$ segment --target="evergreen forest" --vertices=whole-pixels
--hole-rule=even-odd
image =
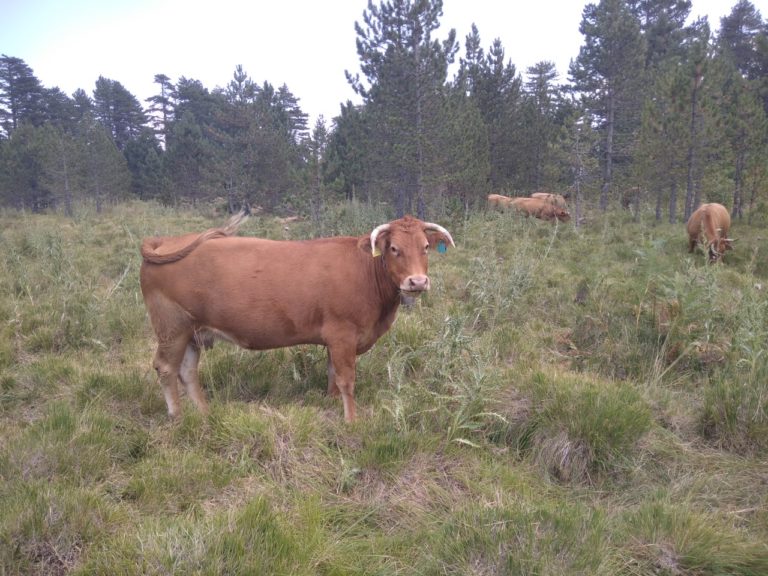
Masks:
[[[521,196],[540,189],[571,194],[578,224],[585,210],[613,205],[654,212],[656,221],[678,222],[703,201],[722,201],[738,219],[768,203],[768,23],[750,0],[738,0],[717,25],[704,18],[691,22],[692,0],[604,0],[586,5],[578,25],[584,41],[565,72],[546,60],[519,71],[498,38],[489,44],[474,24],[462,41],[454,30],[437,38],[443,0],[370,1],[355,25],[360,70],[344,71],[361,104],[340,103],[340,113],[328,122],[321,116],[312,127],[290,87],[255,81],[238,65],[227,86],[211,88],[194,79],[155,73],[156,93],[142,103],[117,80],[99,76],[91,93],[82,88],[70,95],[44,84],[19,55],[2,55],[0,62],[0,204],[30,211],[55,210],[69,215],[82,202],[97,207],[127,199],[152,199],[171,206],[215,202],[231,211],[245,202],[282,215],[318,216],[334,201],[348,199],[387,206],[393,213],[433,218],[481,207],[488,192]]]

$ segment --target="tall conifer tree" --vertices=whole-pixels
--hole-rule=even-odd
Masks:
[[[431,36],[437,30],[442,12],[442,0],[393,0],[376,5],[370,0],[363,14],[363,25],[356,23],[357,49],[364,81],[358,75],[346,74],[353,88],[362,98],[375,119],[370,126],[377,132],[371,135],[386,161],[378,175],[383,185],[393,190],[398,213],[415,211],[423,218],[426,210],[426,190],[434,175],[429,172],[429,158],[435,154],[431,129],[438,126],[444,113],[444,91],[448,66],[453,60],[457,48],[454,29],[442,43]]]
[[[602,140],[601,160],[603,172],[599,205],[603,211],[607,208],[614,175],[614,166],[619,155],[626,157],[634,139],[634,132],[639,126],[641,106],[640,92],[645,64],[645,47],[637,18],[632,14],[625,0],[600,0],[599,4],[589,4],[584,8],[580,31],[585,37],[577,59],[571,63],[570,75],[575,88],[584,97],[586,105],[601,122]]]

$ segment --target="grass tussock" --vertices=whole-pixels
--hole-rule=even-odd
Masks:
[[[735,221],[739,244],[722,265],[708,267],[702,254],[687,254],[684,226],[631,221],[623,212],[591,215],[590,226],[579,229],[494,213],[438,220],[452,232],[458,249],[430,256],[431,292],[400,313],[394,327],[358,361],[356,390],[360,421],[345,425],[339,400],[326,396],[326,352],[312,345],[253,354],[220,342],[202,355],[201,378],[212,408],[204,417],[184,398],[181,418],[171,423],[151,366],[154,343],[138,285],[140,238],[202,230],[226,219],[214,210],[176,211],[154,205],[126,204],[99,214],[85,210],[72,217],[0,212],[0,574],[412,574],[755,575],[768,573],[768,464],[768,271],[763,230]],[[365,233],[392,216],[381,208],[357,203],[327,207],[310,219],[285,224],[265,215],[251,217],[240,233],[279,239]]]

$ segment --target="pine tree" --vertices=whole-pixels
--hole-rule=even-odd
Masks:
[[[368,135],[368,129],[365,110],[361,107],[357,107],[349,101],[345,104],[341,104],[341,114],[334,119],[334,125],[330,135],[326,158],[327,163],[326,182],[333,188],[339,191],[349,202],[362,197],[371,201],[372,189],[365,190],[365,180],[366,166],[370,170],[374,161],[373,157],[368,152],[371,147],[371,140]]]
[[[527,147],[519,136],[521,126],[525,126],[525,119],[521,117],[521,91],[522,81],[517,75],[515,66],[506,60],[505,51],[500,40],[495,39],[486,55],[481,47],[480,37],[477,27],[473,24],[471,34],[467,36],[465,42],[466,58],[461,60],[455,83],[460,89],[466,92],[480,113],[486,129],[489,144],[490,164],[490,185],[493,190],[502,190],[523,185],[525,168],[528,162],[526,155]]]
[[[724,90],[724,108],[727,112],[726,121],[726,135],[730,148],[732,160],[733,190],[732,216],[742,219],[743,215],[745,186],[747,175],[760,165],[765,163],[766,145],[768,134],[768,122],[754,83],[743,77],[735,68]]]
[[[30,123],[23,122],[13,130],[13,137],[5,143],[3,189],[0,193],[5,204],[10,205],[18,209],[27,209],[38,212],[51,205],[51,194],[45,183],[44,166],[47,144],[44,131]]]
[[[195,203],[202,198],[205,190],[204,181],[204,167],[210,160],[210,148],[206,143],[203,137],[203,130],[196,120],[195,116],[191,111],[187,111],[174,124],[171,140],[172,144],[166,152],[166,166],[169,177],[169,189],[164,200],[169,203],[176,204],[182,199],[187,199]]]
[[[563,117],[563,127],[562,138],[558,143],[558,147],[570,169],[570,176],[572,184],[571,202],[573,206],[573,220],[576,227],[581,225],[583,215],[584,191],[598,169],[595,152],[599,141],[599,134],[594,130],[595,120],[587,109],[580,105],[574,98],[570,103],[564,104],[562,108],[567,111]]]
[[[706,19],[696,21],[693,26],[694,31],[692,40],[687,47],[683,70],[688,82],[688,96],[685,101],[688,108],[688,126],[687,151],[685,163],[686,171],[686,192],[684,210],[684,219],[687,220],[700,203],[701,189],[696,185],[697,181],[696,175],[701,173],[701,156],[704,152],[703,140],[701,136],[703,130],[702,125],[705,119],[702,110],[701,102],[703,93],[708,86],[704,83],[710,68],[711,57],[710,30]],[[710,78],[708,82],[710,86],[714,84]],[[670,220],[674,216],[670,209]]]
[[[455,211],[459,209],[466,213],[470,208],[479,208],[485,205],[487,194],[491,191],[489,187],[491,170],[491,164],[488,129],[474,100],[461,91],[454,90],[448,100],[446,114],[440,141],[440,149],[444,152],[439,161],[444,175],[440,182],[438,200],[442,207]]]
[[[689,149],[690,91],[690,81],[679,58],[669,58],[660,64],[655,73],[654,82],[645,103],[636,159],[636,169],[639,174],[638,184],[649,190],[655,190],[655,216],[658,221],[662,220],[665,198],[667,201],[669,223],[677,222],[678,193],[685,178],[686,160],[686,153]]]
[[[545,61],[538,63],[527,69],[528,80],[525,85],[524,113],[526,117],[524,124],[526,133],[523,138],[530,153],[528,187],[539,191],[543,187],[551,187],[556,182],[556,168],[551,157],[552,148],[559,132],[557,121],[557,107],[559,96],[559,89],[555,84],[557,73],[554,63]]]
[[[55,127],[50,123],[39,129],[43,140],[43,146],[41,162],[41,179],[50,196],[52,206],[62,206],[66,215],[71,217],[74,213],[74,205],[82,188],[81,176],[83,150],[72,134]]]
[[[156,74],[153,81],[158,85],[159,93],[146,99],[149,104],[148,110],[151,124],[158,139],[165,145],[167,142],[168,135],[173,118],[173,95],[175,92],[175,86],[171,82],[169,77],[163,74]]]
[[[685,24],[691,9],[691,0],[627,0],[628,7],[638,20],[645,40],[646,50],[645,62],[646,68],[655,68],[664,60],[673,57],[680,57],[682,47],[687,37],[687,31]]]
[[[457,47],[453,29],[444,42],[433,39],[432,34],[437,30],[442,12],[442,0],[393,0],[375,6],[371,0],[363,14],[364,27],[356,22],[357,48],[364,80],[347,72],[347,77],[354,90],[361,96],[372,118],[373,141],[383,162],[377,175],[383,185],[394,190],[393,194],[398,214],[414,211],[423,218],[426,211],[427,188],[433,184],[437,175],[430,170],[429,159],[435,156],[430,131],[438,126],[445,109],[445,85],[448,66],[453,60]]]
[[[276,96],[276,104],[285,120],[285,127],[286,131],[294,142],[299,143],[307,136],[308,124],[308,115],[302,111],[299,104],[299,100],[289,89],[287,85],[283,84],[278,90]]]
[[[43,98],[44,88],[31,69],[23,60],[3,54],[0,58],[0,137],[7,137],[24,122],[29,123],[34,126],[41,126],[45,118]]]
[[[749,0],[739,0],[733,7],[730,14],[722,18],[717,41],[719,51],[727,57],[745,78],[752,80],[758,79],[763,72],[758,44],[758,39],[765,36],[768,31],[768,24],[764,23],[760,13]]]
[[[84,194],[86,198],[93,202],[97,212],[101,211],[106,202],[122,200],[128,196],[131,183],[131,176],[124,156],[118,148],[107,128],[94,118],[90,117],[85,119],[81,130],[85,142],[84,165]]]
[[[138,100],[118,82],[100,76],[96,83],[93,95],[95,117],[109,132],[119,150],[124,150],[128,141],[139,136],[147,120]]]
[[[642,101],[640,97],[645,61],[645,46],[637,19],[632,13],[624,0],[600,0],[599,4],[589,4],[584,8],[580,31],[584,36],[584,43],[577,58],[571,63],[570,74],[575,89],[581,93],[587,106],[601,123],[602,137],[601,158],[603,173],[599,207],[604,210],[608,207],[609,192],[613,184],[615,162],[619,155],[628,156],[639,124]]]

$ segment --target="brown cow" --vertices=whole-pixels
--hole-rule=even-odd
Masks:
[[[179,415],[178,381],[184,385],[188,395],[201,411],[207,412],[207,401],[198,381],[198,366],[201,347],[210,347],[217,336],[249,349],[262,350],[304,344],[324,344],[328,350],[328,392],[342,397],[346,421],[355,420],[354,388],[356,356],[365,352],[392,326],[402,295],[414,297],[430,289],[427,255],[429,247],[455,245],[447,229],[406,216],[375,228],[370,234],[359,237],[339,237],[301,241],[281,241],[233,236],[246,214],[240,213],[224,227],[197,234],[144,239],[141,249],[143,260],[140,272],[141,291],[159,344],[153,362],[164,392],[170,417]]]
[[[537,218],[552,222],[556,220],[566,222],[571,219],[569,212],[563,208],[556,206],[545,200],[540,198],[514,198],[511,203],[514,208],[527,216],[533,216]]]
[[[537,198],[542,199],[556,206],[563,208],[567,208],[567,204],[566,199],[563,195],[551,193],[541,192],[537,192],[530,195],[531,198]]]
[[[498,194],[489,194],[487,197],[488,208],[493,209],[498,209],[503,211],[508,208],[512,205],[513,198]]]
[[[728,211],[723,205],[716,203],[702,204],[690,217],[687,223],[687,230],[689,238],[689,253],[693,253],[697,243],[705,244],[710,263],[717,262],[723,255],[726,250],[731,250],[733,240],[727,237],[730,227],[731,220]]]

